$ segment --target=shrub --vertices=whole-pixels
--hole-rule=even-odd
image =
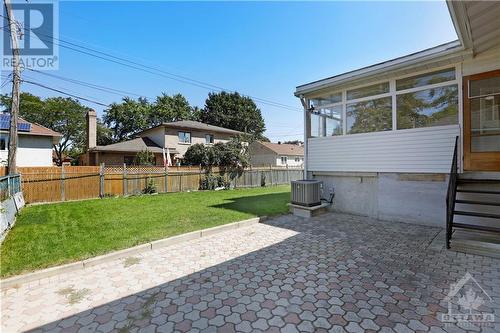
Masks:
[[[142,192],[144,194],[153,194],[157,192],[156,186],[153,179],[152,178],[148,178],[146,184],[146,185]]]

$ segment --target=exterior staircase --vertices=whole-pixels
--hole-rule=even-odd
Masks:
[[[466,173],[458,174],[456,180],[454,203],[451,212],[451,233],[449,241],[447,244],[449,248],[456,251],[486,255],[500,258],[500,172],[477,172],[473,173],[467,172]]]

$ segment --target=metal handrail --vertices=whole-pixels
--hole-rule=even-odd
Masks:
[[[452,234],[453,224],[453,217],[455,206],[456,192],[457,188],[458,168],[458,159],[457,161],[458,153],[458,141],[459,137],[456,135],[453,156],[450,172],[447,194],[446,199],[446,205],[447,209],[446,214],[446,248],[449,249],[450,247],[450,242]]]

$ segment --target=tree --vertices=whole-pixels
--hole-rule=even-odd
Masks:
[[[150,151],[147,149],[137,153],[134,159],[134,163],[135,165],[146,166],[154,166],[155,164],[155,158],[154,154]]]
[[[285,141],[282,143],[286,144],[299,145],[299,146],[303,145],[303,141],[299,140],[293,140],[291,141]]]
[[[85,140],[85,116],[89,109],[81,104],[78,100],[70,98],[54,97],[43,100],[36,96],[26,93],[22,93],[20,105],[20,117],[29,122],[38,124],[49,128],[62,134],[63,136],[59,142],[53,146],[56,154],[56,161],[57,165],[62,165],[63,154],[68,154],[70,148],[77,151],[83,147]],[[6,95],[2,95],[1,99],[1,103],[4,109],[8,109],[8,105],[10,105],[10,98]]]
[[[249,159],[247,146],[243,145],[241,141],[235,138],[226,143],[217,143],[212,146],[197,144],[190,146],[184,155],[184,163],[191,165],[198,165],[202,167],[205,172],[205,178],[200,185],[200,189],[212,189],[223,184],[227,187],[223,179],[225,174],[232,180],[241,175],[244,169],[249,163]],[[218,166],[221,174],[220,176],[216,177],[211,173],[214,166]]]
[[[112,137],[113,141],[116,142],[127,140],[131,138],[136,133],[150,127],[150,121],[151,111],[153,106],[144,98],[140,98],[137,100],[128,97],[124,97],[121,103],[114,103],[107,109],[104,112],[103,123],[111,129]]]
[[[204,109],[201,110],[200,121],[206,123],[248,133],[256,138],[260,138],[265,130],[265,124],[260,110],[251,98],[242,96],[238,93],[219,92],[221,93],[210,93],[206,100]]]
[[[159,125],[165,122],[169,122],[183,120],[192,120],[192,109],[189,104],[186,98],[182,94],[177,94],[170,96],[162,92],[162,95],[157,97],[151,113],[149,117],[149,124],[152,126],[150,127]]]
[[[97,124],[96,128],[97,132],[97,145],[101,146],[108,145],[114,143],[112,135],[113,135],[112,130],[105,125],[100,119],[97,119]]]

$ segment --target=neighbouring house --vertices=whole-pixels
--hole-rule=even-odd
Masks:
[[[323,181],[326,188],[335,187],[335,210],[364,215],[382,219],[432,225],[442,227],[453,224],[453,230],[481,230],[491,232],[500,232],[500,61],[500,2],[474,1],[448,1],[447,5],[459,40],[388,61],[298,86],[295,93],[304,107],[305,176]],[[456,175],[452,168],[456,136],[458,140],[457,151],[458,179],[449,185],[448,180]],[[450,196],[448,216],[446,199],[449,192]]]
[[[253,166],[284,166],[299,167],[303,165],[304,161],[304,149],[302,146],[291,144],[273,143],[269,142],[255,141],[249,145],[250,164]]]
[[[130,165],[134,164],[135,157],[139,152],[147,150],[153,153],[155,157],[155,165],[159,166],[163,166],[163,149],[169,152],[172,163],[177,165],[182,164],[183,155],[192,144],[206,144],[210,145],[220,142],[227,142],[233,137],[242,134],[241,132],[195,121],[180,121],[164,123],[136,134],[135,138],[121,142],[104,146],[97,146],[96,117],[96,113],[92,110],[87,115],[87,152],[81,156],[80,162],[84,165],[99,165],[103,163],[106,165]]]
[[[18,122],[18,144],[16,160],[17,167],[48,167],[53,166],[53,146],[60,141],[62,134],[35,123],[31,123],[19,117]],[[6,165],[8,158],[9,140],[10,114],[3,112],[0,116],[0,164]]]

